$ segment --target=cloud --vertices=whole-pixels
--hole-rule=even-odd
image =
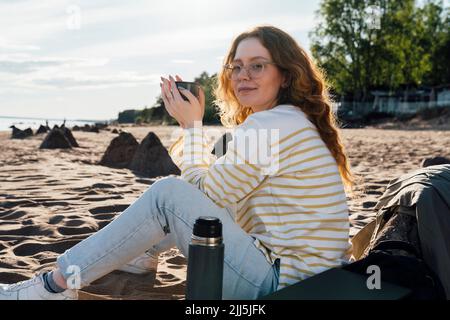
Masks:
[[[71,58],[49,57],[35,57],[21,53],[23,54],[0,55],[0,73],[24,74],[42,70],[46,68],[78,68],[85,67],[102,66],[108,63],[108,59],[89,59]]]
[[[62,1],[55,0],[37,1],[29,1],[10,1],[8,2],[0,1],[0,26],[4,37],[26,43],[33,42],[37,39],[42,39],[54,33],[60,26],[65,27],[66,14],[65,9],[66,4]]]
[[[0,38],[0,48],[3,52],[3,50],[8,51],[35,51],[40,50],[40,47],[35,45],[17,43],[11,42],[6,39],[7,38],[1,37]]]
[[[26,93],[41,91],[56,90],[65,89],[69,90],[80,89],[100,89],[116,87],[132,87],[144,85],[154,85],[159,83],[160,75],[154,74],[140,74],[136,72],[124,72],[99,74],[95,74],[77,71],[68,71],[64,72],[48,69],[41,69],[40,71],[23,74],[16,74],[10,75],[4,73],[0,73],[0,86],[4,92],[20,92],[21,90]]]
[[[136,86],[146,84],[154,84],[159,83],[159,75],[139,74],[133,71],[126,71],[114,72],[108,69],[102,68],[93,71],[93,67],[103,67],[108,63],[108,59],[90,58],[92,59],[54,57],[34,57],[28,54],[23,54],[0,55],[0,86],[4,88],[19,88],[28,90],[31,89],[49,90],[54,89],[87,89]]]
[[[190,55],[211,50],[221,50],[225,53],[234,37],[240,33],[254,26],[262,24],[272,24],[292,33],[309,31],[314,23],[314,16],[300,16],[294,14],[290,15],[281,15],[235,21],[219,21],[207,27],[203,25],[194,25],[190,27],[165,30],[157,32],[145,34],[138,33],[127,37],[118,37],[105,42],[91,43],[81,47],[74,48],[73,53],[77,55],[86,54],[93,55],[97,54],[112,59],[116,58],[151,57],[155,57],[162,60],[164,56],[174,55],[177,56],[190,54]],[[115,47],[115,51],[110,49]]]
[[[179,64],[192,64],[196,61],[193,60],[183,59],[175,59],[171,61],[172,63]]]
[[[96,75],[74,74],[62,76],[57,76],[41,78],[35,78],[30,82],[37,87],[49,89],[96,89],[116,87],[131,87],[159,83],[160,75],[140,75],[133,72],[123,73],[115,75]]]
[[[67,25],[72,15],[66,11],[75,3],[69,0],[50,0],[44,2],[36,1],[0,2],[0,26],[3,36],[25,43],[24,49],[38,49],[37,45],[29,44],[39,39],[38,45],[50,53],[54,50],[70,52],[77,56],[89,56],[98,55],[110,58],[126,58],[142,56],[152,56],[173,55],[178,56],[182,53],[222,49],[224,52],[234,36],[252,26],[260,24],[273,24],[290,32],[307,31],[315,24],[314,17],[308,12],[285,11],[282,6],[265,0],[256,5],[250,1],[242,3],[238,0],[218,1],[213,7],[207,0],[197,0],[184,10],[172,10],[185,2],[180,0],[158,3],[137,0],[132,6],[127,2],[111,1],[78,1],[77,6],[80,10],[81,20],[80,29],[70,31]],[[252,9],[252,17],[247,17],[245,12]],[[23,17],[20,24],[17,20],[18,16]],[[236,12],[235,7],[241,9]]]

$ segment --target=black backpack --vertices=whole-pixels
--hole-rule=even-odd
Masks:
[[[379,266],[381,273],[381,280],[407,288],[411,289],[411,293],[406,299],[419,300],[445,300],[446,297],[444,289],[439,279],[436,275],[426,264],[421,258],[417,251],[412,245],[407,242],[394,240],[390,240],[381,242],[372,249],[366,257],[343,267],[343,269],[367,276],[367,270],[369,266],[374,265]],[[415,257],[398,255],[394,255],[390,250],[404,250]]]

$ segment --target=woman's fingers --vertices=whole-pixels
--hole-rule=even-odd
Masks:
[[[164,97],[166,96],[162,96],[163,102],[164,102],[164,106],[170,116],[176,120],[179,123],[181,127],[184,127],[184,123],[183,122],[178,115],[178,114],[171,103]]]
[[[161,95],[165,105],[166,109],[172,117],[175,117],[176,115],[176,111],[173,104],[174,102],[174,100],[172,94],[168,88],[168,86],[167,79],[163,79],[164,83],[161,85],[162,91],[162,95]]]
[[[163,95],[168,101],[172,101],[173,100],[173,96],[170,89],[170,85],[168,80],[162,77],[161,76],[161,80],[163,81],[162,90],[163,88]]]
[[[178,88],[175,81],[182,81],[180,76],[176,75],[175,78],[169,75],[169,79],[161,77],[162,82],[161,86],[162,92],[162,98],[168,113],[177,120],[180,125],[184,128],[184,123],[192,123],[193,121],[197,121],[203,117],[205,96],[203,90],[200,88],[199,97],[197,97],[188,90],[182,88]],[[189,112],[186,114],[186,107],[188,107]],[[190,101],[186,101],[183,97],[184,96]]]
[[[159,85],[161,86],[162,92],[161,96],[163,100],[165,108],[171,117],[172,117],[179,123],[181,127],[184,127],[184,122],[180,113],[178,106],[179,101],[178,101],[174,98],[173,91],[182,99],[178,91],[177,90],[173,90],[172,87],[171,81],[162,77],[161,76],[161,81],[162,79],[163,83]]]
[[[182,101],[183,99],[180,94],[176,85],[175,80],[172,76],[169,76],[170,81],[170,85],[174,99],[178,101]]]
[[[163,88],[164,86],[162,83],[161,88],[162,92],[161,96],[163,100],[165,109],[166,109],[170,116],[174,117],[174,116],[171,104],[166,96],[166,95]]]
[[[196,102],[196,97],[188,90],[184,88],[180,88],[180,93],[185,96],[186,96],[186,97],[192,105],[193,104]]]

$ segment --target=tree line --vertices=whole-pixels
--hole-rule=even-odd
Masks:
[[[413,0],[323,0],[317,13],[319,24],[310,34],[312,56],[325,72],[334,93],[338,96],[343,96],[355,101],[367,101],[370,97],[369,92],[374,88],[392,91],[402,88],[425,86],[434,86],[450,83],[449,57],[450,53],[450,26],[449,7],[444,6],[443,1],[429,0],[419,5]]]

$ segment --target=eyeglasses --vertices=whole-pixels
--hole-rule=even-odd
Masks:
[[[243,68],[244,69],[245,69],[248,76],[252,79],[257,79],[261,77],[264,73],[266,65],[273,64],[271,65],[276,65],[274,62],[266,61],[262,62],[258,62],[252,63],[247,66],[240,65],[231,63],[224,66],[225,72],[226,75],[229,80],[237,80]]]

